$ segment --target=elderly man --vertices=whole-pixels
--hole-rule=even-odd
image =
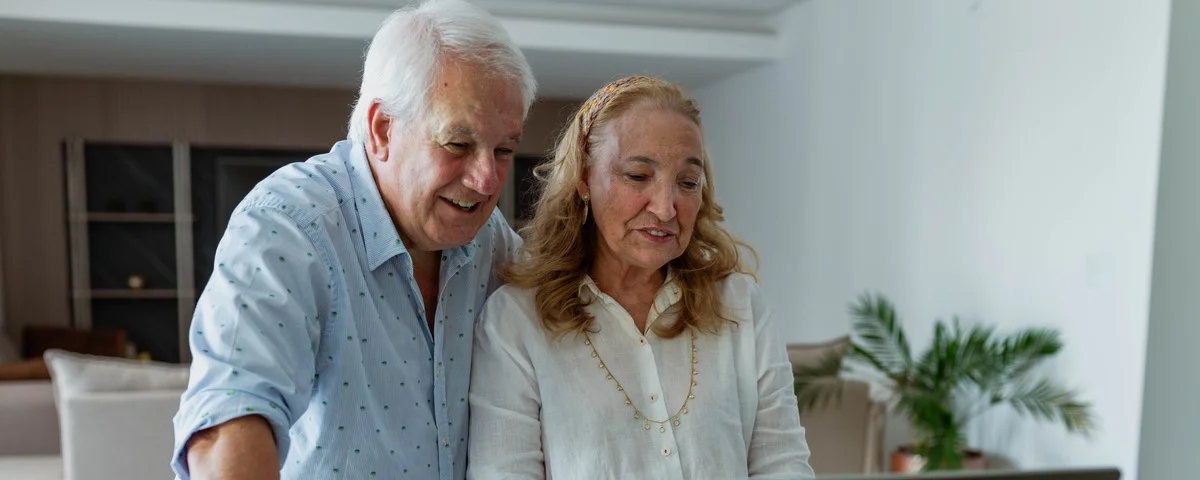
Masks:
[[[520,242],[495,209],[537,87],[526,59],[494,18],[461,0],[439,0],[400,10],[387,19],[373,39],[366,57],[360,94],[351,117],[349,140],[337,143],[330,152],[279,170],[261,183],[240,203],[218,248],[214,273],[199,301],[190,333],[192,357],[191,380],[175,420],[176,442],[172,466],[181,478],[382,478],[459,479],[465,476],[469,371],[475,317],[495,284],[494,275]]]

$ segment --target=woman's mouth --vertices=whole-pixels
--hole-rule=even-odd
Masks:
[[[671,241],[675,236],[674,232],[668,230],[653,228],[646,229],[639,229],[638,231],[643,237],[652,242],[659,243],[665,243]]]

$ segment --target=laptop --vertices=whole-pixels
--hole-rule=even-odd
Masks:
[[[1120,471],[1115,468],[1077,468],[1075,469],[1018,471],[969,471],[933,472],[914,475],[891,474],[853,475],[818,475],[817,480],[1120,480]]]

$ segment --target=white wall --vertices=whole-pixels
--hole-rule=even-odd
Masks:
[[[1200,11],[1200,3],[1176,0],[1171,16],[1170,52],[1167,76],[1152,288],[1140,454],[1140,477],[1145,480],[1195,478],[1200,475],[1200,457],[1195,450],[1200,440],[1200,376],[1195,372],[1197,343],[1200,337],[1200,306],[1196,300],[1200,282],[1200,175],[1200,137],[1196,134],[1200,121]]]
[[[756,246],[763,258],[762,279],[784,321],[781,332],[788,341],[817,341],[847,332],[846,306],[861,290],[879,290],[897,302],[915,344],[926,345],[933,317],[957,314],[1009,328],[1048,324],[1061,330],[1067,343],[1052,372],[1092,400],[1103,427],[1091,440],[1068,436],[1057,426],[1005,421],[1005,411],[976,423],[972,444],[1009,457],[1023,467],[1114,464],[1135,477],[1149,297],[1155,199],[1169,1],[1165,0],[915,0],[894,3],[865,0],[807,0],[783,15],[784,60],[695,92],[703,104],[708,141],[715,158],[718,193],[732,228]]]

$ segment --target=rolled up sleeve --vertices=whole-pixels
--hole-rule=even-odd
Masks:
[[[325,238],[319,221],[296,221],[277,206],[255,206],[235,212],[217,249],[215,270],[198,302],[188,336],[193,359],[189,387],[182,396],[179,410],[174,419],[175,440],[172,467],[180,478],[188,479],[186,443],[194,433],[246,415],[261,415],[272,426],[281,465],[289,449],[289,428],[307,409],[316,373],[316,354],[321,335],[320,312],[328,310],[331,278],[327,254],[314,239]]]

